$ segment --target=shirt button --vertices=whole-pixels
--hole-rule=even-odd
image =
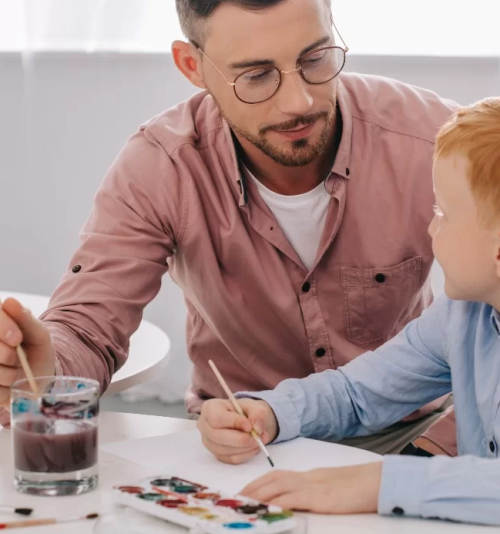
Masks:
[[[78,273],[81,269],[81,265],[76,265],[72,268],[72,272],[74,273]]]
[[[377,273],[374,278],[377,283],[384,283],[386,279],[386,276],[382,273]]]
[[[326,350],[322,347],[321,347],[316,350],[316,356],[318,357],[322,357],[326,354]]]
[[[496,449],[496,445],[494,440],[491,440],[489,443],[489,447],[491,452],[494,453]]]
[[[404,515],[404,511],[403,509],[399,507],[394,507],[392,511],[392,514],[399,516],[400,516]]]
[[[311,287],[309,282],[305,282],[302,287],[302,291],[306,293],[310,291]]]

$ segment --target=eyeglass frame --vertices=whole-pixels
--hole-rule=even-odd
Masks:
[[[203,51],[198,44],[193,41],[190,41],[193,45],[212,65],[221,75],[225,80],[229,86],[231,86],[237,99],[246,104],[251,105],[259,104],[271,99],[277,94],[282,84],[282,74],[290,74],[295,72],[299,72],[303,80],[310,85],[321,85],[335,79],[342,71],[345,65],[346,54],[350,51],[340,33],[337,29],[334,22],[332,21],[333,26],[335,29],[342,42],[343,47],[336,45],[323,47],[309,52],[297,60],[297,68],[287,71],[280,70],[275,66],[271,67],[279,72],[279,79],[276,89],[272,95],[265,99],[258,102],[247,102],[240,98],[236,91],[236,83],[239,78],[252,71],[261,69],[265,67],[252,67],[247,69],[238,75],[233,82],[229,81],[222,71],[217,66]],[[343,50],[344,54],[344,61],[338,72],[331,78],[322,82],[311,82],[305,78],[302,68],[302,62],[308,57],[323,50],[331,49],[336,48]]]

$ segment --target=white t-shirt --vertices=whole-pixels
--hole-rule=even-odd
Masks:
[[[327,216],[328,208],[331,197],[322,183],[312,190],[303,194],[290,196],[277,194],[266,187],[260,182],[247,170],[249,174],[256,184],[261,196],[272,212],[286,237],[306,268],[310,271],[316,259]]]

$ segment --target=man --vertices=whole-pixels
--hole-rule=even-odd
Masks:
[[[375,77],[341,74],[347,48],[334,34],[329,2],[321,0],[176,0],[181,24],[190,42],[175,42],[171,50],[178,69],[203,92],[145,124],[130,140],[110,170],[96,198],[94,210],[82,233],[82,243],[40,323],[24,316],[16,302],[6,302],[1,317],[2,386],[6,388],[19,373],[14,348],[22,340],[36,373],[75,374],[96,377],[106,388],[113,374],[126,360],[129,337],[139,325],[144,307],[157,294],[163,274],[168,270],[185,295],[189,313],[187,327],[188,349],[194,364],[193,384],[187,396],[188,411],[197,414],[204,399],[224,395],[206,362],[212,357],[233,390],[259,390],[272,388],[282,381],[337,367],[391,338],[430,303],[428,276],[433,257],[427,227],[432,215],[431,157],[435,135],[454,107],[430,92]],[[375,437],[349,442],[379,452],[399,452],[438,417],[445,399],[439,401]],[[2,389],[4,403],[9,391]]]

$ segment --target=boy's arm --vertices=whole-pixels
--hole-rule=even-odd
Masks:
[[[304,379],[294,379],[283,381],[274,391],[240,393],[238,397],[251,397],[265,400],[275,412],[280,430],[277,440],[284,441],[299,436],[304,436],[338,441],[343,438],[371,434],[398,421],[430,401],[451,391],[451,374],[446,358],[446,333],[451,301],[444,297],[439,299],[416,320],[409,324],[398,336],[375,351],[364,354],[338,370],[316,374]]]
[[[386,456],[384,460],[381,486],[378,504],[378,513],[444,519],[482,524],[500,525],[500,459],[488,459],[471,456],[464,456],[457,458],[450,458],[443,456],[428,458],[405,456]]]

